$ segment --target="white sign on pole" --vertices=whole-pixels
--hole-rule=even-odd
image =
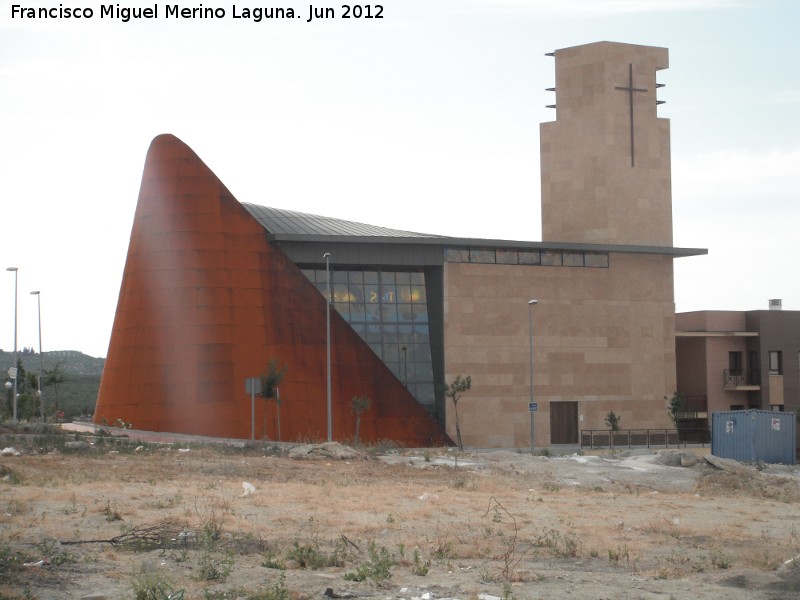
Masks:
[[[261,379],[256,377],[251,378],[246,378],[245,383],[245,391],[248,393],[252,393],[259,394],[261,391]]]
[[[255,395],[261,393],[261,379],[257,377],[246,378],[245,383],[246,392],[251,395],[251,440],[255,440]]]

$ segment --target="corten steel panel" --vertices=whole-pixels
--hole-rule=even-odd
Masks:
[[[108,354],[94,418],[95,423],[125,421],[140,429],[249,439],[251,430],[251,398],[245,391],[245,379],[261,374],[272,357],[289,368],[281,385],[280,427],[282,440],[321,439],[327,437],[326,384],[326,301],[289,258],[267,242],[265,230],[239,203],[190,148],[171,135],[156,137],[148,152]],[[350,440],[355,434],[355,417],[350,413],[353,396],[368,396],[373,404],[361,417],[360,434],[363,441],[392,440],[411,446],[451,444],[449,438],[349,325],[331,308],[333,432],[335,440]],[[256,398],[255,437],[276,439],[278,424],[275,403]]]

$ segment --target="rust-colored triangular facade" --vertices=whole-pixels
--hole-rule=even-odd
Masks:
[[[156,137],[148,152],[106,364],[103,375],[94,420],[114,424],[119,418],[139,429],[248,439],[251,434],[251,401],[244,380],[261,375],[272,357],[289,368],[281,385],[280,423],[282,440],[323,439],[327,436],[326,383],[326,301],[285,254],[268,243],[265,231],[190,148],[172,135]],[[446,434],[339,314],[331,310],[333,429],[334,440],[349,440],[355,435],[355,417],[350,413],[353,396],[369,396],[372,405],[361,417],[360,438],[364,441],[391,440],[410,446],[450,444]],[[255,437],[277,439],[276,404],[256,397]]]

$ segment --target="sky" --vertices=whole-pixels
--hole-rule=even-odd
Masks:
[[[797,265],[800,213],[800,3],[793,0],[383,0],[380,18],[344,19],[341,3],[315,2],[315,8],[333,8],[335,18],[308,21],[309,3],[183,0],[180,8],[222,8],[224,19],[166,19],[166,3],[132,1],[119,6],[159,7],[159,19],[100,19],[100,0],[0,0],[0,268],[0,349],[13,350],[16,304],[17,346],[38,349],[38,305],[32,291],[41,291],[42,350],[75,350],[106,357],[146,151],[154,136],[171,132],[189,145],[241,201],[420,232],[490,239],[541,241],[539,158],[539,123],[556,119],[553,104],[554,62],[546,52],[600,40],[667,47],[671,68],[659,72],[660,116],[671,120],[674,246],[709,249],[708,255],[675,260],[675,310],[766,310],[769,298],[782,298],[784,310],[800,310],[800,281]],[[14,3],[24,7],[91,8],[92,18],[23,19],[11,16]],[[299,19],[234,19],[234,6],[241,17],[246,7],[293,8]]]

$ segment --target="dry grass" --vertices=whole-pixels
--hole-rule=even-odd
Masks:
[[[168,565],[169,585],[192,591],[194,598],[220,590],[252,590],[253,578],[276,582],[276,568],[286,568],[288,588],[307,595],[318,594],[319,581],[303,573],[322,569],[341,582],[343,573],[392,573],[414,580],[458,582],[460,594],[487,583],[546,585],[548,564],[578,564],[593,576],[609,578],[620,572],[673,581],[702,572],[747,568],[770,572],[800,552],[799,535],[787,525],[796,512],[798,498],[795,480],[746,482],[719,474],[704,475],[697,486],[700,494],[656,491],[636,485],[578,486],[568,483],[542,459],[544,468],[535,473],[500,468],[481,471],[358,460],[347,462],[295,461],[258,448],[230,449],[199,447],[186,452],[153,446],[141,452],[98,452],[24,455],[5,465],[15,475],[0,485],[0,566],[0,597],[9,597],[29,573],[20,563],[45,557],[62,561],[32,578],[38,590],[58,589],[80,573],[122,590],[143,572],[153,575],[151,563]],[[134,545],[124,534],[161,523],[171,523],[170,541]],[[116,543],[61,546],[58,541],[112,540]],[[243,497],[242,481],[253,483],[257,493]]]
[[[787,503],[800,503],[800,483],[794,478],[766,475],[755,477],[742,474],[722,471],[710,471],[703,474],[698,481],[697,488],[699,492],[712,496],[728,496],[733,495],[754,498],[774,500]]]

